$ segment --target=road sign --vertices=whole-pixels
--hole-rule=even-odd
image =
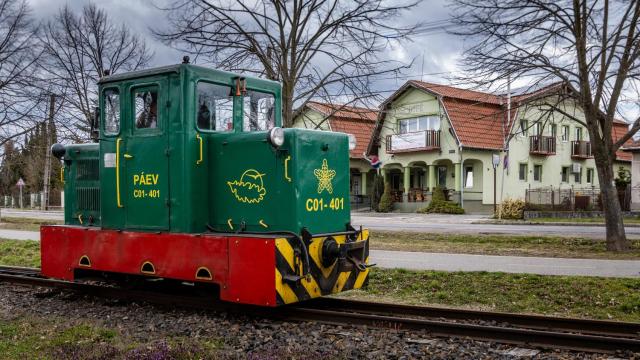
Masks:
[[[21,178],[20,178],[17,183],[16,185],[19,187],[23,187],[25,184],[24,180]]]

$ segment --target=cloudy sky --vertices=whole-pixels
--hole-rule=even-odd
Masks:
[[[409,79],[420,79],[447,84],[447,76],[452,74],[457,68],[457,60],[461,53],[463,45],[460,39],[448,34],[443,30],[437,30],[415,37],[412,42],[404,44],[397,44],[389,48],[388,56],[393,59],[401,61],[407,64],[414,62],[406,75],[396,79],[386,79],[376,84],[376,89],[385,96],[389,94]],[[110,16],[117,21],[123,22],[146,39],[149,45],[155,53],[153,60],[153,65],[166,65],[180,62],[183,54],[165,45],[153,38],[149,29],[156,28],[165,21],[165,14],[154,6],[168,0],[101,0],[94,2],[107,11]],[[406,24],[414,24],[420,22],[431,22],[448,19],[449,10],[446,6],[446,0],[426,0],[400,20]],[[33,15],[39,19],[46,20],[54,15],[62,5],[68,4],[74,9],[80,10],[90,0],[28,0],[31,6]]]

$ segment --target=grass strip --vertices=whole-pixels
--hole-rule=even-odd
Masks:
[[[18,240],[0,239],[0,265],[31,267],[40,267],[40,245],[39,241],[27,240]]]
[[[127,337],[119,335],[118,331],[87,323],[74,324],[62,319],[41,319],[22,317],[0,320],[0,352],[2,358],[11,359],[164,359],[192,359],[215,358],[215,353],[222,342],[213,340],[196,340],[184,337],[165,338],[159,335],[157,340],[141,344]]]
[[[39,231],[41,225],[56,225],[65,223],[61,220],[40,219],[28,218],[2,217],[0,224],[0,229],[14,230],[35,231]]]
[[[427,305],[520,313],[526,313],[599,319],[610,319],[636,322],[640,321],[640,279],[563,276],[475,272],[408,271],[401,269],[385,269],[375,268],[371,270],[368,288],[344,293],[338,296],[373,301],[379,301],[417,305]]]
[[[621,253],[607,252],[604,241],[595,239],[576,237],[549,236],[493,235],[447,234],[385,231],[371,231],[370,240],[371,249],[385,250],[429,252],[479,254],[496,255],[531,256],[579,258],[614,259],[640,259],[640,240],[632,240],[632,251]]]

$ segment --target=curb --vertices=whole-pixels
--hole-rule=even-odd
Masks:
[[[541,225],[572,226],[586,226],[599,227],[603,227],[606,225],[603,223],[575,222],[541,222],[533,221],[517,220],[513,221],[503,220],[504,221],[496,220],[491,220],[487,221],[475,221],[470,224],[483,224],[506,225]],[[640,224],[634,224],[624,224],[624,228],[631,227],[640,227]]]

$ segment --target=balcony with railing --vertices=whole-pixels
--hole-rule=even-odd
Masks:
[[[588,141],[571,141],[571,157],[575,159],[587,159],[593,157],[592,152],[591,143]]]
[[[547,136],[537,135],[535,136],[530,136],[530,154],[535,155],[555,155],[556,151],[556,138],[553,136]]]
[[[425,130],[423,131],[413,132],[402,134],[387,135],[386,140],[386,153],[392,153],[410,152],[421,151],[427,151],[440,149],[440,130]]]

